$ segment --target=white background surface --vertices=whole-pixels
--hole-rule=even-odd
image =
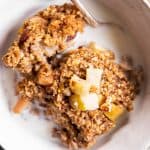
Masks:
[[[10,112],[10,108],[14,103],[16,98],[14,92],[14,72],[10,70],[4,68],[0,62],[0,143],[7,150],[54,150],[62,150],[63,148],[55,139],[51,138],[50,133],[50,129],[52,126],[52,124],[45,121],[36,117],[22,114],[21,116],[16,116]],[[150,138],[150,124],[149,109],[150,103],[148,100],[148,96],[141,96],[136,104],[135,110],[130,114],[129,123],[125,122],[122,127],[117,129],[106,137],[102,138],[98,142],[92,149],[99,150],[144,150],[148,145]],[[52,2],[54,2],[54,0],[0,0],[0,55],[4,54],[4,53],[9,46],[12,40],[15,36],[17,30],[23,20],[27,17],[34,13],[38,10],[47,6]],[[84,44],[88,42],[93,40],[97,42],[99,46],[110,49],[114,51],[118,54],[129,54],[133,56],[136,63],[142,64],[143,58],[140,58],[140,55],[138,49],[132,40],[126,35],[125,35],[119,30],[115,28],[102,27],[97,29],[86,28],[84,35],[81,35],[77,38],[78,44]],[[100,6],[101,10],[95,9],[102,19],[114,20],[114,18],[109,16],[109,12],[103,10]],[[55,2],[62,3],[64,0],[55,0]],[[98,5],[94,7],[99,7]]]

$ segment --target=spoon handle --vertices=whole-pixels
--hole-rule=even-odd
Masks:
[[[94,27],[98,27],[99,25],[104,26],[102,25],[116,27],[121,30],[123,31],[124,30],[122,26],[116,23],[107,21],[101,21],[96,19],[84,6],[80,1],[81,0],[71,0],[72,2],[73,3],[74,3],[77,8],[81,11],[89,25],[93,26]]]
[[[81,0],[71,0],[76,6],[83,14],[84,15],[86,20],[91,26],[95,27],[99,24],[98,23],[94,17],[90,14],[80,1]]]

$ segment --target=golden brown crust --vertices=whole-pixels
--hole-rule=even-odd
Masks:
[[[47,66],[43,65],[43,67],[42,65],[37,75],[37,82],[38,84],[46,86],[47,85],[51,85],[53,82],[53,71],[51,67],[52,66]]]
[[[40,86],[35,83],[34,80],[33,80],[26,78],[22,80],[17,84],[16,91],[18,95],[21,95],[21,97],[24,97],[30,100],[32,100],[36,98],[41,99],[43,98],[45,93],[44,94],[44,89]]]
[[[9,48],[7,53],[3,56],[3,61],[6,66],[14,68],[17,66],[20,60],[21,59],[23,54],[22,53],[20,50],[19,46],[18,46],[17,42],[13,42],[11,47]]]

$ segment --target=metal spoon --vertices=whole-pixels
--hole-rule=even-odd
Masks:
[[[98,27],[96,26],[102,25],[113,26],[118,28],[123,31],[124,30],[122,26],[119,24],[113,22],[105,21],[107,22],[98,20],[95,18],[94,17],[84,6],[81,2],[80,0],[71,0],[73,4],[74,3],[78,9],[82,12],[85,17],[85,19],[89,25],[93,26],[94,27]]]
[[[84,15],[86,20],[89,24],[90,25],[95,27],[99,24],[98,23],[94,17],[90,14],[80,1],[81,0],[71,0],[76,6],[83,14]]]

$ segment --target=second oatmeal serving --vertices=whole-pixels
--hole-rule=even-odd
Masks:
[[[60,60],[55,57],[51,58],[51,65],[52,71],[50,79],[52,80],[50,85],[40,86],[36,79],[32,78],[27,78],[22,81],[18,83],[17,90],[18,94],[22,97],[28,97],[31,102],[38,101],[43,108],[46,116],[51,116],[54,121],[57,125],[53,132],[55,137],[59,137],[64,144],[70,148],[86,148],[92,146],[95,142],[97,136],[107,132],[115,126],[117,118],[127,110],[128,111],[133,110],[133,101],[138,93],[140,84],[142,79],[142,69],[133,69],[132,66],[127,67],[128,62],[123,62],[126,63],[126,68],[123,64],[117,64],[115,61],[115,56],[113,52],[108,50],[100,50],[96,48],[92,43],[88,46],[83,46],[69,53],[64,55]],[[50,77],[43,76],[44,83]],[[47,74],[47,70],[43,70],[42,74]]]

